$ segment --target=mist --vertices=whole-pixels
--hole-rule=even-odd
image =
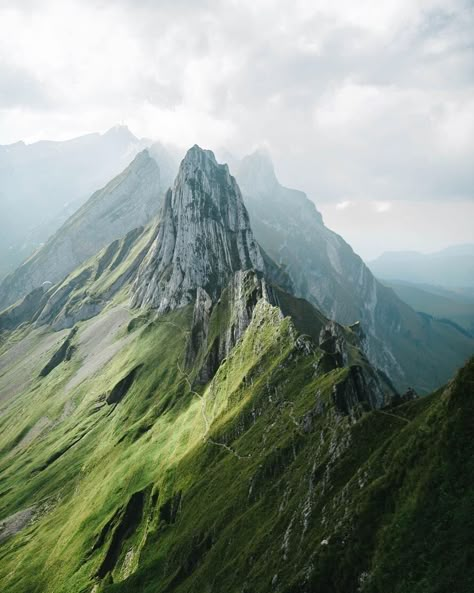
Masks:
[[[323,213],[329,226],[346,237],[364,257],[372,257],[388,249],[434,250],[450,243],[473,240],[465,221],[472,213],[473,191],[474,105],[472,48],[473,14],[471,5],[463,0],[371,3],[281,2],[163,2],[34,1],[0,4],[0,48],[3,58],[0,68],[0,145],[18,141],[63,140],[91,132],[104,132],[117,123],[126,124],[135,135],[174,144],[184,150],[195,143],[217,150],[227,150],[240,158],[262,145],[271,152],[279,180],[285,185],[305,191]],[[374,213],[370,204],[391,203],[390,210]],[[350,202],[348,210],[337,207]]]

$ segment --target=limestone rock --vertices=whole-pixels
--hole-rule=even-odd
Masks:
[[[139,270],[134,286],[132,306],[150,306],[162,313],[185,305],[195,300],[198,288],[204,289],[212,301],[216,300],[235,271],[250,269],[263,271],[264,265],[262,254],[250,228],[249,217],[236,181],[230,174],[227,165],[218,165],[212,152],[202,149],[195,145],[187,153],[182,162],[172,190],[166,194],[156,239]]]

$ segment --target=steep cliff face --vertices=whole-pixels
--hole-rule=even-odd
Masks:
[[[229,284],[225,287],[216,304],[202,288],[198,289],[194,306],[192,324],[187,346],[185,362],[187,368],[195,368],[195,379],[198,383],[205,384],[212,378],[222,362],[229,354],[250,324],[256,305],[260,301],[273,305],[277,305],[277,300],[273,288],[267,284],[265,278],[254,270],[238,270],[231,278]]]
[[[236,176],[249,212],[254,233],[261,246],[276,262],[285,266],[290,276],[297,294],[307,299],[329,317],[343,324],[352,324],[359,320],[365,335],[364,348],[371,361],[394,380],[401,389],[414,384],[420,391],[427,392],[448,380],[455,370],[474,351],[474,340],[445,323],[421,316],[398,298],[393,291],[379,283],[361,259],[343,239],[325,226],[317,209],[304,193],[281,186],[277,180],[270,157],[260,151],[242,159],[236,167]]]
[[[172,190],[167,193],[161,215],[157,237],[138,273],[134,287],[133,306],[150,306],[162,313],[185,305],[194,300],[198,288],[204,289],[211,299],[216,300],[234,272],[239,270],[252,269],[263,271],[264,265],[262,254],[250,228],[249,218],[236,182],[229,172],[227,165],[218,165],[212,152],[194,146],[188,152],[182,162]]]
[[[0,284],[0,310],[10,305],[47,281],[55,283],[61,280],[79,265],[113,240],[122,238],[131,230],[147,223],[157,214],[161,205],[163,190],[160,177],[160,169],[156,161],[144,150],[138,154],[129,166],[102,189],[94,193],[90,199],[30,258]]]

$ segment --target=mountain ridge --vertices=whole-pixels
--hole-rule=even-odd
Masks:
[[[136,153],[146,147],[147,142],[137,138],[128,130],[116,127],[102,134],[94,133],[64,141],[42,141],[29,144],[21,143],[0,147],[0,169],[1,173],[0,196],[0,248],[4,256],[0,264],[0,278],[12,271],[24,260],[28,258],[48,236],[98,188],[104,185],[130,163]]]
[[[371,365],[360,347],[361,327],[344,327],[322,315],[310,302],[294,296],[267,277],[267,262],[262,270],[237,268],[246,258],[232,260],[213,242],[204,242],[196,231],[187,245],[195,260],[209,261],[217,253],[228,263],[227,278],[207,289],[197,284],[208,275],[193,276],[192,293],[183,300],[179,282],[173,307],[163,306],[162,297],[130,306],[136,280],[161,248],[156,241],[165,222],[161,218],[104,247],[54,286],[38,289],[37,301],[32,295],[0,339],[0,547],[0,579],[4,593],[125,593],[258,592],[267,593],[354,592],[435,593],[442,588],[467,593],[474,577],[468,566],[473,517],[467,487],[473,474],[471,433],[473,362],[466,366],[450,385],[423,399],[410,392],[398,396],[388,380]],[[223,207],[200,212],[197,231],[215,218],[229,245],[235,237],[229,221],[249,239],[250,228],[241,197],[225,169],[212,166],[213,179],[202,182],[210,156],[200,151],[190,170],[186,161],[174,187],[176,201],[193,213],[193,206],[218,197]],[[176,237],[191,219],[170,210]],[[172,268],[181,268],[181,260],[170,258]],[[10,316],[21,303],[0,314]]]
[[[414,386],[417,390],[426,393],[447,381],[458,365],[463,363],[473,351],[474,345],[470,339],[454,328],[420,316],[389,289],[380,283],[361,259],[341,237],[326,227],[313,202],[303,193],[283,187],[277,182],[269,156],[258,151],[252,155],[246,156],[236,170],[236,177],[242,190],[256,236],[265,251],[278,263],[285,266],[298,296],[306,298],[329,317],[349,326],[359,320],[365,335],[365,351],[372,362],[390,376],[401,390]],[[414,346],[414,342],[424,349],[424,357]],[[268,178],[272,182],[267,186]]]
[[[454,326],[418,314],[396,296],[393,292],[376,281],[369,270],[343,239],[325,227],[320,213],[303,192],[287,189],[280,185],[268,153],[257,152],[244,159],[240,166],[236,160],[234,164],[237,181],[242,188],[244,199],[268,274],[272,270],[272,281],[309,300],[331,318],[348,325],[360,320],[364,336],[364,348],[370,359],[392,379],[402,391],[411,386],[425,393],[445,382],[454,371],[474,349],[473,341]],[[169,179],[174,166],[161,147],[155,146],[156,158],[164,162],[165,178]],[[155,216],[160,210],[162,197],[153,206]],[[36,283],[41,284],[47,275],[41,273]],[[12,301],[3,297],[0,300],[4,306]],[[135,225],[132,211],[129,226]],[[50,267],[55,268],[54,258],[50,258]],[[79,262],[74,261],[67,272]],[[94,247],[86,255],[93,255]],[[148,220],[139,220],[142,225]]]
[[[95,192],[88,201],[71,216],[43,247],[0,283],[0,309],[5,308],[33,289],[48,281],[55,283],[62,279],[77,266],[104,246],[115,239],[120,239],[132,229],[148,223],[158,212],[163,193],[159,166],[146,149],[139,153],[125,170],[101,189]]]

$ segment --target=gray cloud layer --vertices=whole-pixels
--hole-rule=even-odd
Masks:
[[[225,147],[240,155],[263,143],[270,148],[283,182],[306,190],[318,203],[371,200],[449,200],[473,198],[474,99],[473,68],[474,15],[472,2],[461,0],[388,0],[384,2],[244,0],[213,1],[175,0],[152,1],[30,0],[16,3],[0,1],[0,143],[41,137],[63,138],[89,131],[103,130],[122,120],[136,133],[186,146],[196,142],[212,147]]]

